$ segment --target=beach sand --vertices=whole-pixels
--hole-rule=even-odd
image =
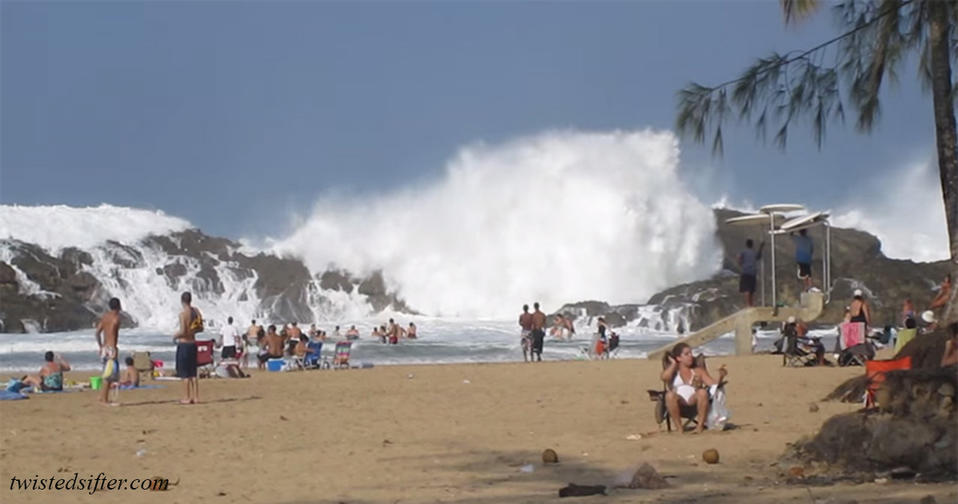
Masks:
[[[380,367],[350,370],[258,374],[246,380],[202,380],[200,405],[178,406],[182,383],[166,382],[166,389],[121,391],[119,408],[96,406],[94,392],[44,394],[22,401],[0,401],[0,476],[3,502],[137,502],[190,503],[241,502],[308,503],[451,502],[480,503],[558,501],[557,491],[569,482],[606,485],[646,461],[669,478],[672,487],[664,490],[610,490],[610,496],[579,497],[571,502],[875,502],[916,502],[930,493],[941,503],[958,501],[956,485],[899,482],[810,486],[785,484],[787,468],[777,463],[787,444],[814,432],[831,415],[856,410],[860,405],[821,402],[816,413],[808,408],[843,380],[863,372],[862,368],[781,368],[781,356],[711,357],[710,369],[726,364],[729,370],[728,398],[734,429],[685,436],[658,430],[646,389],[660,389],[658,362],[635,360]],[[72,477],[76,471],[82,479],[102,472],[112,478],[165,477],[179,483],[165,492],[122,491],[89,493],[9,490],[10,477]],[[560,464],[543,466],[540,453],[550,447],[558,453]],[[720,463],[707,465],[700,456],[707,447],[719,450]],[[534,472],[521,472],[520,467],[533,463]],[[90,373],[72,373],[77,380]]]

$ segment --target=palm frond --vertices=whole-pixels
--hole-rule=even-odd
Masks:
[[[793,22],[798,22],[808,18],[818,10],[821,4],[818,0],[780,0],[780,4],[782,9],[786,24]]]
[[[880,116],[881,108],[879,98],[883,83],[897,80],[897,71],[909,52],[924,45],[926,26],[921,16],[925,2],[934,0],[841,0],[833,9],[836,20],[848,30],[839,36],[804,52],[771,55],[757,60],[735,79],[712,87],[691,83],[678,93],[679,104],[676,125],[679,134],[702,144],[709,137],[714,155],[723,154],[723,126],[729,117],[753,123],[756,137],[765,142],[768,127],[775,127],[773,142],[781,149],[786,148],[790,128],[794,122],[808,120],[817,146],[822,148],[829,121],[845,122],[845,96],[857,113],[856,128],[868,132]],[[788,21],[810,13],[821,4],[816,1],[780,0]]]

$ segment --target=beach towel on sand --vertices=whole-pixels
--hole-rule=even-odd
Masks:
[[[14,400],[27,399],[28,397],[17,392],[13,392],[8,390],[0,390],[0,400]]]

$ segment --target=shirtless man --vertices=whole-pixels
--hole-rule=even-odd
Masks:
[[[352,325],[346,332],[346,339],[349,340],[355,340],[360,338],[360,334],[358,329],[357,329],[355,325]]]
[[[520,314],[518,322],[521,328],[521,345],[525,362],[529,362],[529,351],[531,346],[532,314],[528,313],[529,305],[522,305],[523,313]]]
[[[416,325],[412,322],[410,322],[409,327],[406,333],[406,337],[409,339],[417,339],[417,329]]]
[[[945,276],[945,277],[939,288],[938,293],[927,309],[934,310],[943,307],[950,301],[952,277],[950,273]]]
[[[197,350],[194,330],[191,327],[193,321],[202,315],[197,309],[191,306],[191,292],[184,292],[181,296],[182,309],[179,315],[179,329],[173,339],[177,343],[176,354],[176,376],[184,380],[185,388],[185,396],[179,404],[197,404],[199,400],[197,372]]]
[[[265,369],[266,362],[271,358],[273,354],[281,358],[282,356],[283,341],[281,336],[276,333],[276,325],[270,325],[267,330],[259,345],[260,349],[257,355],[258,365],[258,369]]]
[[[288,332],[288,338],[294,340],[298,342],[301,338],[302,332],[298,327],[297,322],[292,322],[292,326]]]
[[[388,324],[387,332],[386,332],[389,344],[398,344],[400,335],[399,326],[395,323],[394,319],[390,318]]]
[[[254,319],[249,327],[246,332],[247,341],[250,343],[254,342],[258,342],[259,338],[258,339],[258,334],[260,327],[256,324],[256,320]]]
[[[111,298],[108,303],[110,310],[102,316],[96,328],[95,336],[99,349],[99,355],[103,363],[103,378],[104,382],[100,390],[99,403],[103,405],[117,405],[117,403],[108,401],[108,395],[114,383],[118,382],[120,371],[117,346],[118,342],[118,334],[120,326],[120,315],[121,305],[118,298]]]
[[[532,316],[532,329],[531,333],[532,339],[532,344],[531,353],[536,355],[536,360],[541,362],[541,355],[543,348],[543,343],[545,335],[546,316],[539,308],[539,303],[535,302],[533,306],[535,310]]]

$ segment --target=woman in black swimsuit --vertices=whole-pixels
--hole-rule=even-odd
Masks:
[[[870,311],[866,300],[864,299],[862,291],[859,289],[854,290],[854,297],[850,306],[851,322],[860,322],[864,323],[866,327],[870,324]]]

